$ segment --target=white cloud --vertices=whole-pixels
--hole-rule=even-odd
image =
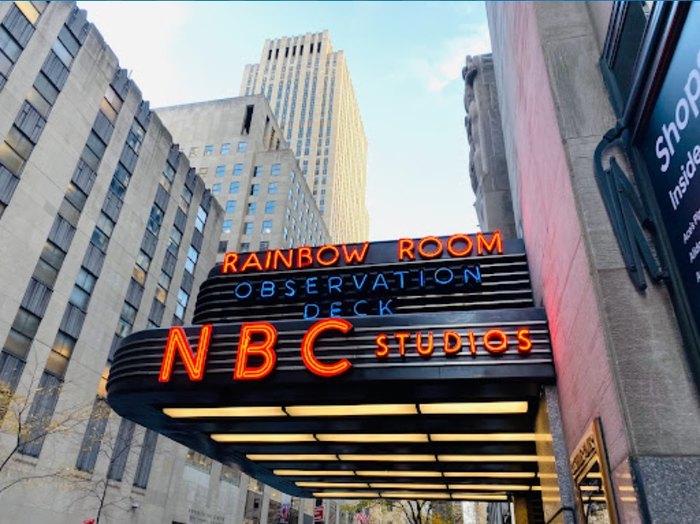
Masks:
[[[421,75],[426,81],[426,88],[428,92],[435,93],[442,91],[447,85],[456,80],[461,80],[461,71],[464,64],[466,55],[477,55],[489,52],[491,47],[488,29],[487,25],[479,25],[466,30],[469,34],[446,41],[441,48],[440,55],[433,61],[424,60],[418,69],[421,70]]]
[[[180,98],[181,80],[172,52],[173,45],[180,36],[191,12],[192,5],[187,3],[171,2],[80,2],[79,6],[87,11],[89,20],[94,23],[108,44],[119,58],[120,66],[132,72],[131,76],[142,91],[146,99],[152,99],[154,106],[161,105],[166,101]],[[154,95],[158,95],[157,99],[153,100]]]

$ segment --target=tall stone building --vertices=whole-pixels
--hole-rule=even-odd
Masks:
[[[543,390],[551,422],[559,497],[543,493],[544,522],[696,522],[700,513],[700,441],[700,405],[698,394],[700,382],[700,263],[692,246],[700,245],[697,223],[698,187],[692,185],[700,155],[699,139],[700,57],[697,34],[700,6],[694,3],[597,2],[592,3],[487,3],[493,55],[469,59],[464,74],[473,149],[493,159],[474,158],[477,187],[503,187],[507,170],[518,234],[525,240],[536,303],[547,308],[558,384]],[[489,62],[498,95],[499,122],[484,118],[477,81]],[[489,507],[487,523],[532,521],[518,514],[517,503],[514,512],[502,505]],[[502,132],[503,153],[485,147],[484,136],[492,137]],[[495,171],[480,173],[478,165],[499,165]],[[512,212],[504,199],[502,213]],[[475,130],[475,110],[481,125]]]
[[[187,499],[198,473],[188,470],[187,449],[114,415],[105,403],[104,385],[118,340],[136,329],[189,322],[200,283],[214,263],[224,213],[138,90],[94,26],[72,2],[7,2],[0,4],[0,265],[3,271],[0,293],[0,418],[0,502],[3,522],[72,523],[101,515],[108,522],[168,522],[191,520],[193,504],[183,507],[174,502]],[[207,501],[222,520],[233,511],[239,478],[238,471],[218,465]]]
[[[364,241],[368,236],[368,216],[365,204],[367,158],[367,142],[344,51],[334,52],[328,31],[265,40],[259,63],[245,66],[240,95],[262,94],[268,99],[285,138],[300,161],[301,168],[319,208],[326,221],[333,241],[338,243]]]
[[[228,251],[251,251],[323,244],[330,240],[327,229],[309,188],[301,174],[296,158],[287,145],[265,98],[261,96],[245,96],[236,98],[197,103],[158,109],[157,113],[212,192],[217,197],[225,212],[219,254]]]
[[[487,54],[479,56],[467,56],[462,73],[465,84],[464,104],[466,112],[465,125],[470,146],[469,167],[470,180],[476,199],[475,206],[480,227],[484,231],[492,231],[499,230],[508,238],[516,236],[515,223],[501,125],[501,117],[498,102],[498,91],[495,81],[492,56]]]

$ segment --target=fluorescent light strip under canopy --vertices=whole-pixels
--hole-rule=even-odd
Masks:
[[[355,471],[355,475],[365,477],[441,477],[442,473],[438,471],[400,471],[392,470],[388,471],[376,470],[359,470]]]
[[[307,461],[338,461],[337,455],[331,454],[268,454],[247,454],[246,456],[249,460],[256,461],[273,461],[284,462]]]
[[[542,434],[541,436],[531,433],[457,434],[430,434],[430,439],[428,434],[405,433],[387,434],[360,433],[334,434],[325,433],[313,434],[296,434],[275,433],[263,434],[216,433],[211,435],[212,440],[222,443],[253,443],[282,442],[286,443],[307,442],[368,443],[426,443],[431,440],[435,442],[511,442],[545,440],[551,440],[551,436]]]
[[[474,455],[438,455],[438,461],[443,462],[538,462],[553,462],[553,457],[530,455],[480,455],[476,454]]]
[[[351,470],[312,470],[290,469],[273,469],[273,474],[280,476],[350,476],[354,476],[354,472]]]
[[[330,491],[326,492],[313,492],[314,497],[319,498],[350,498],[354,499],[361,498],[379,498],[379,492],[357,491],[344,492],[342,491]]]
[[[294,483],[299,487],[308,488],[325,488],[348,489],[366,489],[370,487],[368,483],[354,482],[320,482],[302,481],[298,481]]]
[[[425,492],[411,491],[398,491],[396,492],[391,491],[387,492],[381,492],[381,497],[384,498],[409,499],[450,499],[450,493],[438,493],[423,491]]]
[[[171,407],[163,408],[163,413],[172,418],[199,418],[280,417],[289,416],[293,417],[358,416],[383,416],[416,415],[420,412],[427,415],[442,414],[517,414],[526,413],[528,409],[528,401],[493,401],[491,402],[431,403],[418,405],[412,404],[379,404],[333,405],[269,406],[234,406],[212,407]]]

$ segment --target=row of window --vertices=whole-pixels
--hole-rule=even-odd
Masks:
[[[269,182],[267,188],[267,194],[278,194],[279,185],[278,182]],[[234,181],[229,184],[228,194],[238,194],[240,187],[240,182]],[[256,196],[260,194],[261,184],[251,184],[249,194],[252,196]],[[214,183],[211,189],[212,194],[220,194],[222,189],[222,183]]]
[[[273,220],[263,220],[262,222],[261,233],[265,234],[269,234],[272,232],[273,224]],[[222,228],[222,233],[231,233],[233,226],[233,220],[229,219],[225,219],[223,223]],[[243,235],[252,235],[254,231],[254,222],[245,222],[243,231]]]
[[[221,143],[218,154],[224,156],[229,154],[231,150],[231,143]],[[202,156],[213,156],[215,149],[213,144],[207,144],[202,149]],[[200,150],[199,146],[192,146],[189,151],[188,158],[197,158],[200,154]],[[247,141],[239,141],[237,145],[236,151],[240,153],[247,151],[248,145]]]
[[[237,163],[233,165],[232,174],[234,176],[239,176],[243,174],[244,164]],[[224,177],[226,173],[226,165],[218,165],[215,169],[215,173],[216,177]],[[276,164],[272,164],[270,172],[271,176],[278,176],[281,172],[281,165],[277,162]],[[255,165],[253,172],[253,177],[260,177],[264,175],[264,166],[260,165]],[[203,176],[209,173],[209,167],[200,167],[197,173]]]

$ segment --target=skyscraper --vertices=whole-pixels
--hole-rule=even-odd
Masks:
[[[328,31],[265,40],[259,64],[246,65],[240,91],[241,95],[262,94],[267,98],[287,141],[299,160],[302,172],[324,217],[334,242],[351,242],[367,240],[368,234],[368,216],[365,204],[367,157],[367,142],[361,117],[344,52],[333,50]]]

